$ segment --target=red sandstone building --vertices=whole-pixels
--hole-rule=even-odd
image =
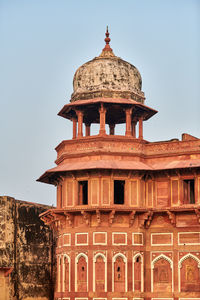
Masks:
[[[158,112],[144,104],[145,100],[144,94],[141,90],[142,81],[139,71],[131,64],[114,55],[109,45],[110,37],[106,32],[106,45],[100,56],[86,63],[76,71],[73,82],[74,90],[70,103],[61,108],[59,115],[73,122],[73,139],[61,142],[57,147],[56,167],[49,170],[40,177],[39,181],[57,185],[57,208],[48,210],[41,215],[42,220],[53,228],[57,236],[57,281],[55,291],[55,299],[64,300],[130,300],[149,299],[183,300],[200,299],[200,139],[184,133],[181,140],[176,139],[162,142],[148,142],[143,137],[143,123]],[[119,124],[125,124],[125,135],[115,135],[115,127]],[[91,124],[100,124],[97,135],[91,135]]]

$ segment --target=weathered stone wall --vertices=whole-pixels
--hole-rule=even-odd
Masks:
[[[53,299],[53,270],[54,244],[52,231],[40,220],[39,215],[50,207],[48,206],[16,200],[10,197],[5,196],[0,198],[0,269],[2,276],[0,276],[0,293],[5,296],[2,300],[19,299],[28,300],[35,299],[39,300]]]
[[[15,205],[13,205],[13,199],[9,197],[0,197],[0,293],[3,300],[11,299],[14,294],[14,284],[11,284],[11,277],[10,272],[13,270],[14,266],[14,237],[15,228],[14,224],[15,220]]]

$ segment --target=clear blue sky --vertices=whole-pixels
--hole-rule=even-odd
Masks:
[[[71,139],[71,125],[69,121],[57,116],[58,111],[69,101],[72,90],[72,82],[75,71],[82,64],[100,54],[101,50],[104,46],[104,36],[106,25],[109,25],[111,36],[111,46],[115,54],[135,65],[141,73],[143,80],[143,90],[146,96],[146,105],[156,109],[160,112],[144,125],[144,137],[150,141],[180,138],[183,132],[200,137],[200,89],[200,0],[111,0],[107,1],[83,0],[45,0],[12,0],[0,0],[0,98],[1,106],[0,129],[0,195],[9,195],[23,200],[48,204],[55,204],[56,190],[54,186],[42,184],[34,181],[46,170],[54,166],[54,161],[56,157],[55,147],[62,139]]]

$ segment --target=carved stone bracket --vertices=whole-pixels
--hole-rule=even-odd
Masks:
[[[50,214],[48,215],[49,221],[48,220],[49,224],[54,231],[57,231],[58,229],[58,225],[57,227],[58,223],[58,222],[55,221],[55,217]]]
[[[64,181],[64,177],[62,176],[55,176],[57,177],[53,176],[52,180],[49,181],[51,182],[55,185],[53,186],[58,186],[60,184]]]
[[[146,221],[146,228],[150,228],[149,227],[153,218],[153,213],[154,212],[150,211],[148,213],[148,219]]]
[[[146,228],[150,228],[149,227],[153,218],[153,212],[151,211],[147,211],[149,212],[144,213],[142,217],[141,222],[139,227],[142,228],[144,228],[146,225]]]
[[[195,213],[198,221],[200,224],[200,210],[199,209],[195,209]]]
[[[55,214],[49,214],[40,218],[46,223],[44,224],[46,224],[50,226],[54,231],[57,231],[58,229],[59,224],[57,223],[59,223],[58,219],[57,219]]]
[[[131,227],[133,225],[135,217],[136,211],[132,211],[129,215],[129,227]]]
[[[64,212],[65,218],[66,216],[66,222],[67,220],[69,224],[72,228],[74,224],[74,218],[73,214],[68,213]]]
[[[115,214],[115,210],[112,210],[109,214],[109,225],[110,227],[113,222]]]
[[[168,216],[171,223],[175,228],[176,226],[176,217],[175,213],[170,212],[172,211],[167,211]]]
[[[52,224],[53,229],[57,231],[58,231],[60,226],[59,225],[59,221],[57,220],[55,220]]]
[[[85,211],[81,211],[81,213],[86,224],[86,225],[90,226],[90,214]]]
[[[52,217],[54,218],[53,222],[54,221],[56,228],[61,227],[62,229],[65,225],[66,219],[63,215],[52,213]]]
[[[98,226],[99,225],[101,224],[101,215],[99,210],[96,210],[96,214]]]
[[[52,219],[51,220],[50,216],[45,216],[41,217],[41,220],[47,225],[51,225]]]
[[[179,179],[180,179],[180,175],[181,177],[180,172],[177,168],[177,170],[174,170],[174,172]]]

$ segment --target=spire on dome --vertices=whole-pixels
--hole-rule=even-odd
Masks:
[[[106,34],[105,32],[106,37],[104,41],[106,42],[106,44],[103,50],[108,51],[112,51],[112,49],[110,47],[109,43],[110,41],[108,29],[108,25],[107,27]]]
[[[110,34],[108,30],[108,26],[107,25],[105,36],[106,34],[106,38],[104,39],[106,43],[105,47],[103,48],[102,52],[99,57],[110,57],[115,56],[110,46],[110,44],[109,44],[111,39],[109,37]]]

